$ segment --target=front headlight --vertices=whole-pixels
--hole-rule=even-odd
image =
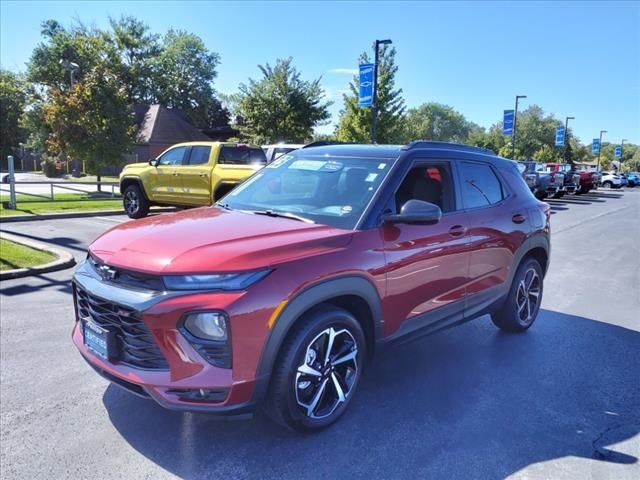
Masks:
[[[206,274],[184,275],[168,275],[163,277],[164,283],[169,290],[222,290],[226,291],[243,290],[260,280],[270,273],[270,270],[261,270],[259,271],[224,274]]]

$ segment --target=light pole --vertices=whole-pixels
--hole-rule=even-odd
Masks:
[[[372,108],[372,117],[371,136],[371,140],[372,144],[376,144],[377,126],[377,101],[378,79],[379,46],[382,45],[392,44],[392,42],[389,38],[384,40],[375,40],[374,71],[373,101]]]
[[[608,133],[607,131],[603,130],[600,131],[599,139],[598,158],[597,171],[600,172],[600,165],[602,146],[602,137],[604,133]]]
[[[79,69],[79,65],[66,59],[61,59],[60,58],[59,63],[62,67],[70,72],[70,86],[72,90],[74,86],[74,80],[75,72]]]
[[[517,95],[516,98],[514,116],[513,122],[512,145],[512,159],[515,160],[516,138],[516,129],[517,119],[518,107],[519,99],[523,99],[528,97],[525,95]]]
[[[623,159],[623,146],[625,141],[628,141],[628,139],[623,139],[621,140],[620,159],[620,163],[622,163]]]
[[[569,120],[573,120],[576,118],[567,116],[565,119],[565,136],[564,141],[565,139],[564,158],[565,162],[567,162],[567,158],[568,138],[568,124]]]

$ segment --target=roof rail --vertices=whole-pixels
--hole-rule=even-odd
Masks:
[[[486,148],[461,144],[446,142],[436,141],[416,140],[402,147],[403,150],[410,150],[420,148],[434,148],[456,150],[461,150],[486,154],[495,155],[495,152]]]

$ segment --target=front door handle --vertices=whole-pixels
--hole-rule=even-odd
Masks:
[[[171,174],[173,174],[173,176],[178,176],[180,175],[179,172],[175,171]]]
[[[512,215],[512,221],[517,224],[519,224],[523,223],[526,219],[527,218],[523,215],[519,213]]]
[[[453,225],[449,230],[449,234],[454,237],[458,237],[463,235],[466,233],[466,229],[464,226],[460,225]]]
[[[206,173],[200,173],[199,176],[202,177],[206,177],[204,178],[208,177],[208,174]]]

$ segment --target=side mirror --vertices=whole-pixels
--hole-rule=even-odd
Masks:
[[[395,224],[399,223],[410,224],[435,224],[442,218],[442,210],[435,204],[419,200],[413,199],[408,201],[403,205],[399,214],[390,214],[383,216],[383,222],[389,224]]]
[[[159,163],[157,158],[153,158],[155,159],[150,159],[148,163],[149,163],[149,165],[156,167],[158,164]]]

